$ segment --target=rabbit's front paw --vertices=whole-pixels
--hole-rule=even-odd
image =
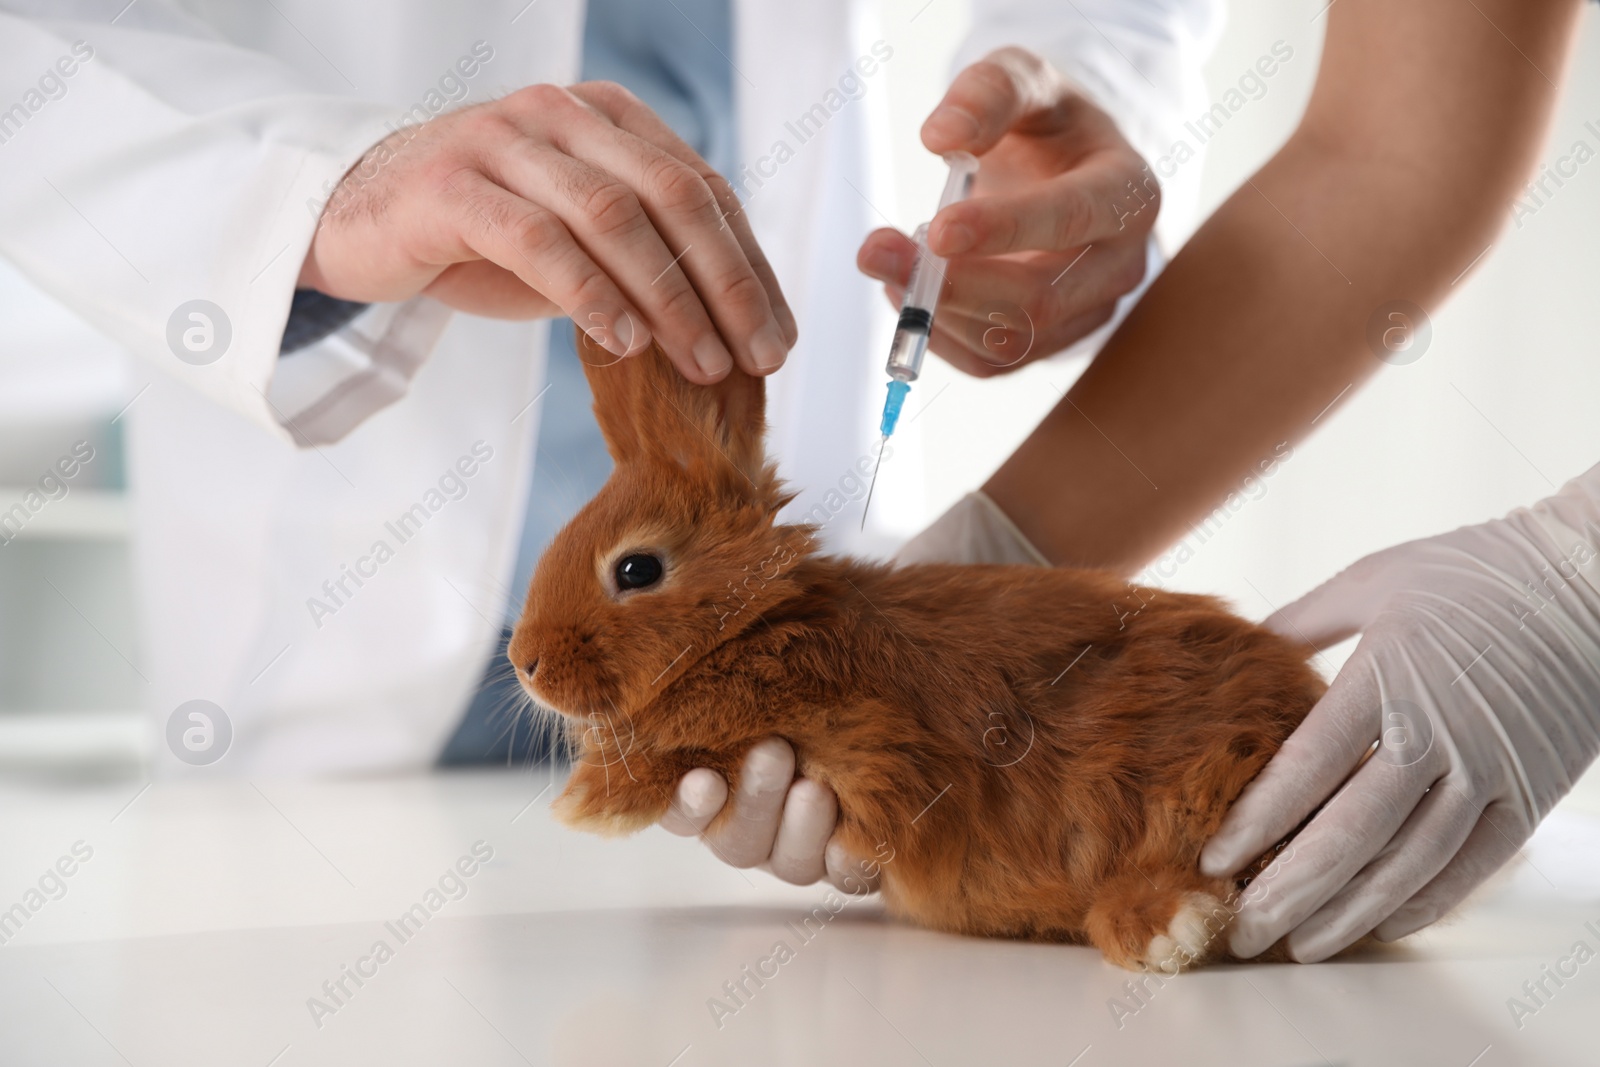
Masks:
[[[658,781],[635,778],[624,766],[578,762],[574,767],[564,790],[553,803],[551,810],[558,820],[572,828],[609,836],[629,834],[651,825],[667,810],[670,794]]]

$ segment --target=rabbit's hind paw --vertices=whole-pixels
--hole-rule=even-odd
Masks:
[[[1235,914],[1212,890],[1215,883],[1195,877],[1172,878],[1161,886],[1136,871],[1106,880],[1086,917],[1084,926],[1090,940],[1111,963],[1130,969],[1176,973],[1226,955],[1226,934]]]
[[[1184,895],[1164,932],[1156,934],[1149,942],[1140,961],[1145,969],[1171,974],[1197,966],[1225,954],[1226,948],[1224,936],[1233,916],[1232,909],[1210,893],[1190,892]]]

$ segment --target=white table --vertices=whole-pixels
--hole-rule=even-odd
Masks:
[[[828,1064],[1183,1065],[1436,1064],[1448,1067],[1600,1063],[1600,958],[1587,962],[1517,1027],[1506,1002],[1582,941],[1600,951],[1600,818],[1566,809],[1547,822],[1521,862],[1456,921],[1403,945],[1320,966],[1227,966],[1178,977],[1137,1003],[1124,987],[1134,976],[1104,964],[1091,949],[966,939],[918,931],[887,920],[872,902],[853,902],[804,941],[794,927],[826,894],[723,868],[701,847],[654,830],[620,842],[570,833],[549,819],[549,779],[527,773],[491,772],[410,779],[318,784],[209,778],[151,786],[127,781],[89,786],[0,785],[0,909],[24,899],[61,857],[93,850],[29,915],[0,948],[0,1064],[289,1067],[307,1064],[579,1065]],[[494,854],[402,942],[390,926],[478,842]],[[793,951],[759,987],[742,972],[769,957],[780,939]],[[334,1001],[322,988],[358,965],[371,974]],[[368,955],[380,939],[393,950],[383,963]],[[743,980],[747,993],[730,999],[723,984]]]

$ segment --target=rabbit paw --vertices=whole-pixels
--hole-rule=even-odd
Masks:
[[[640,780],[617,768],[580,762],[574,767],[566,787],[553,803],[551,809],[557,819],[572,828],[608,836],[617,836],[633,833],[655,823],[667,809],[669,794],[656,781]]]
[[[1175,913],[1164,931],[1151,938],[1140,961],[1145,969],[1171,974],[1200,965],[1225,953],[1224,934],[1233,916],[1232,910],[1216,897],[1204,892],[1189,892],[1184,894]]]

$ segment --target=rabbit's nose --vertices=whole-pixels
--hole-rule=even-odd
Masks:
[[[534,676],[538,668],[539,660],[536,658],[527,663],[523,669],[525,676],[530,679]]]

